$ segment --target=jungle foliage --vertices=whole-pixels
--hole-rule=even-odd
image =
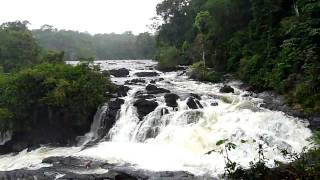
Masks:
[[[82,63],[76,66],[68,65],[64,63],[64,52],[49,51],[45,52],[39,51],[39,47],[36,42],[31,33],[27,28],[25,22],[18,21],[2,24],[0,30],[0,64],[3,68],[3,72],[0,73],[0,132],[11,131],[14,133],[40,131],[38,127],[52,127],[64,127],[59,131],[76,131],[75,134],[80,135],[88,130],[92,121],[93,116],[96,111],[97,107],[106,101],[106,93],[114,91],[115,85],[111,83],[110,78],[100,73],[99,68],[91,66],[89,63]]]
[[[290,104],[298,109],[302,109],[307,112],[320,112],[320,36],[320,0],[314,0],[199,0],[165,0],[157,6],[157,13],[165,22],[159,27],[157,39],[158,54],[157,58],[162,66],[173,66],[177,64],[192,64],[200,61],[204,62],[206,68],[211,68],[216,72],[232,73],[242,80],[252,85],[257,89],[274,90],[286,96]],[[166,57],[160,54],[172,54],[172,48],[175,48],[175,56]]]

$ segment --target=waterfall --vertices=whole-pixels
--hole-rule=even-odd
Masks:
[[[90,131],[83,136],[79,138],[78,143],[79,146],[81,146],[85,145],[90,142],[98,139],[99,135],[99,130],[103,127],[101,127],[103,119],[105,118],[106,112],[108,110],[108,106],[109,105],[105,104],[98,108],[98,109],[94,116],[94,117],[93,121],[91,125]]]
[[[0,156],[0,170],[9,170],[27,167],[38,167],[44,157],[70,155],[85,158],[92,158],[116,165],[127,165],[139,169],[154,171],[186,171],[198,176],[207,175],[216,177],[225,171],[224,156],[218,153],[222,148],[216,145],[219,140],[227,139],[236,145],[236,149],[228,153],[230,159],[245,167],[249,167],[250,163],[258,161],[258,144],[263,144],[264,154],[267,159],[267,166],[274,167],[274,161],[289,162],[281,154],[282,149],[292,152],[300,153],[306,147],[312,147],[308,140],[312,135],[311,130],[307,128],[308,123],[302,119],[291,117],[282,112],[265,109],[259,106],[265,101],[249,95],[250,93],[239,89],[238,82],[227,83],[234,88],[234,93],[220,93],[220,89],[224,84],[203,83],[191,80],[185,75],[178,71],[176,72],[160,73],[160,77],[149,77],[144,79],[148,82],[157,79],[164,79],[154,82],[157,87],[167,89],[181,97],[177,101],[178,107],[168,107],[165,101],[164,94],[156,94],[148,100],[157,102],[158,107],[140,120],[137,109],[134,105],[138,98],[136,93],[146,93],[146,84],[130,85],[131,89],[126,97],[114,125],[110,130],[105,141],[99,139],[101,128],[109,105],[104,105],[97,110],[89,133],[79,139],[79,147],[49,149],[45,147],[29,152],[25,151],[15,155]],[[104,70],[116,67],[126,67],[131,69],[131,77],[111,79],[116,83],[123,84],[126,80],[135,78],[134,73],[146,67],[155,65],[154,61],[110,61],[105,62],[100,61]],[[191,93],[197,96],[197,109],[192,109],[188,104],[188,100],[192,97]],[[100,142],[93,142],[94,146],[83,149],[81,146],[98,139]]]
[[[297,6],[297,2],[294,1],[296,0],[293,0],[293,4],[294,10],[296,14],[296,16],[300,16],[299,9],[298,4]]]
[[[7,142],[11,140],[12,136],[12,132],[8,131],[4,132],[0,132],[0,145],[3,145]]]

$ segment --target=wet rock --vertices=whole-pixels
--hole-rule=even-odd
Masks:
[[[162,110],[161,108],[161,116],[163,116],[167,114],[169,114],[169,110],[167,108],[163,108]]]
[[[144,84],[147,82],[143,79],[131,79],[133,80],[128,80],[124,83],[127,85],[135,85],[140,84]]]
[[[154,95],[150,94],[146,94],[142,91],[138,91],[137,93],[136,91],[135,98],[140,99],[153,99],[156,97]]]
[[[151,84],[155,84],[156,82],[156,80],[151,80],[150,82]]]
[[[141,77],[150,77],[159,76],[159,73],[155,72],[139,72],[135,73],[136,76]]]
[[[201,96],[197,94],[191,93],[190,92],[190,96],[196,99],[201,100]]]
[[[180,76],[184,75],[188,72],[185,70],[180,73],[177,75]]]
[[[218,102],[215,102],[211,103],[211,106],[218,106],[219,105]]]
[[[105,162],[91,159],[84,159],[76,157],[72,157],[70,156],[68,157],[49,157],[42,160],[42,163],[51,164],[55,166],[56,167],[72,167],[85,168],[89,161],[90,163],[90,168],[97,168],[105,164]]]
[[[118,98],[119,97],[123,97],[127,96],[127,92],[131,89],[127,86],[122,85],[118,86],[117,91]]]
[[[122,104],[124,103],[124,100],[119,98],[118,98],[114,100],[112,100],[110,101],[108,105],[109,105],[109,109],[120,109]]]
[[[50,167],[45,167],[35,170],[30,170],[24,169],[9,171],[4,171],[0,172],[0,179],[9,180],[13,179],[38,180],[52,179],[67,180],[78,180],[95,179],[100,180],[104,179],[117,180],[140,180],[144,179],[157,180],[190,180],[215,179],[211,177],[196,177],[189,173],[181,171],[163,171],[155,172],[136,168],[132,168],[131,164],[126,164],[118,166],[106,163],[102,161],[98,161],[93,159],[88,159],[76,157],[51,157],[43,160],[43,163],[47,163],[53,165]],[[158,131],[155,127],[154,132],[150,132],[149,136],[155,136],[151,133],[158,133]],[[105,170],[105,173],[101,173],[97,174],[94,172],[97,170],[101,171]],[[90,164],[88,167],[87,165],[90,160]]]
[[[122,99],[116,98],[118,99],[111,100],[108,104],[108,108],[106,112],[105,116],[102,122],[101,123],[101,127],[98,131],[98,139],[102,138],[108,133],[115,123],[116,122],[118,113],[121,108],[122,104],[124,104],[124,100]]]
[[[117,69],[109,70],[109,73],[115,77],[127,77],[129,74],[129,70],[125,68],[120,68],[122,69]]]
[[[179,98],[179,96],[175,94],[171,93],[169,94],[167,94],[164,96],[166,104],[168,107],[176,107],[178,106],[177,101]]]
[[[199,100],[196,99],[192,97],[189,97],[187,101],[187,104],[190,109],[196,109],[203,108],[203,107],[199,101]]]
[[[154,85],[149,84],[146,88],[147,91],[153,91],[158,89],[158,87]]]
[[[220,89],[220,93],[234,93],[234,89],[230,86],[226,85],[224,86]]]
[[[134,105],[137,109],[138,115],[139,115],[139,119],[142,120],[144,116],[148,115],[151,112],[155,110],[155,109],[158,105],[158,103],[154,101],[150,101],[143,99],[138,99],[134,104]]]
[[[170,93],[170,91],[163,88],[158,88],[157,86],[150,84],[146,87],[146,89],[149,95],[150,94],[157,94],[166,93]]]
[[[318,116],[320,115],[308,118],[309,123],[310,123],[309,127],[313,130],[315,130],[319,131],[320,129],[320,116]]]

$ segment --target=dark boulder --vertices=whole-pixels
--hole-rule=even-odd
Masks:
[[[119,97],[123,97],[127,96],[127,92],[131,89],[127,86],[122,85],[118,86],[117,91],[118,98]]]
[[[178,106],[177,101],[179,98],[179,96],[175,94],[171,93],[169,94],[167,94],[164,96],[166,104],[168,107],[176,107]]]
[[[318,131],[320,130],[320,115],[319,115],[312,117],[308,118],[309,122],[310,123],[309,128],[313,130]]]
[[[149,84],[148,86],[147,84],[146,90],[149,91],[153,91],[158,89],[158,87],[154,85]]]
[[[154,101],[150,101],[143,99],[138,99],[134,104],[134,105],[137,109],[138,115],[139,115],[139,119],[142,120],[144,116],[148,115],[151,112],[155,110],[155,109],[158,105],[158,103]]]
[[[219,105],[218,102],[215,102],[211,103],[211,106],[218,106]]]
[[[125,84],[130,85],[143,84],[147,82],[143,79],[133,79],[131,80],[127,80],[125,83]]]
[[[136,76],[141,77],[150,77],[159,76],[159,73],[155,72],[139,72],[135,73]]]
[[[121,107],[124,103],[124,100],[122,99],[116,98],[118,99],[111,100],[108,104],[108,108],[106,112],[105,116],[102,122],[101,123],[101,127],[98,131],[98,139],[100,139],[104,137],[108,133],[115,123],[117,119],[118,113],[121,108]]]
[[[201,100],[201,96],[197,94],[191,93],[190,92],[190,96],[196,99]]]
[[[127,77],[129,74],[129,70],[125,68],[120,68],[122,69],[117,69],[109,70],[109,73],[115,77]]]
[[[156,82],[156,80],[151,80],[150,82],[151,84],[155,84]]]
[[[200,102],[200,101],[192,97],[189,97],[187,101],[187,104],[190,109],[196,109],[203,108],[203,107]]]
[[[225,85],[220,89],[220,93],[234,93],[234,88],[230,87],[232,86]]]
[[[162,110],[161,108],[161,116],[163,116],[167,114],[169,114],[169,110],[167,108],[163,108]]]
[[[157,94],[166,93],[170,93],[170,91],[163,88],[158,88],[157,86],[150,84],[146,87],[146,89],[148,94]]]
[[[140,99],[153,99],[156,97],[154,95],[150,94],[137,94],[136,93],[135,98]]]
[[[112,100],[110,101],[108,105],[109,105],[109,109],[120,109],[122,104],[124,103],[124,100],[119,98],[118,98],[114,100]]]

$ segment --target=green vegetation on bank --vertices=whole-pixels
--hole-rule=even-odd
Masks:
[[[77,60],[80,58],[86,58],[93,57],[97,59],[152,59],[154,55],[155,49],[155,40],[154,36],[147,32],[136,35],[133,34],[129,31],[122,34],[98,34],[92,35],[88,33],[66,30],[58,30],[50,25],[45,25],[40,28],[42,29],[33,30],[32,32],[40,46],[46,50],[52,50],[61,51],[65,52],[65,60]]]
[[[24,67],[28,67],[39,62],[40,49],[32,35],[31,31],[28,30],[27,26],[27,22],[21,22],[11,22],[5,23],[0,26],[0,72],[9,72],[15,69]]]
[[[253,180],[259,179],[263,180],[278,179],[303,179],[308,180],[319,179],[320,175],[320,153],[319,144],[320,136],[319,132],[315,132],[310,144],[311,148],[307,151],[308,148],[303,148],[303,152],[299,154],[286,149],[279,149],[284,159],[285,159],[291,163],[282,163],[275,160],[274,163],[276,167],[272,168],[268,167],[268,162],[270,162],[265,155],[265,143],[259,143],[257,148],[257,152],[258,157],[255,162],[251,161],[249,170],[244,168],[230,158],[229,153],[238,147],[234,144],[227,139],[221,140],[216,143],[217,146],[220,146],[220,150],[215,150],[215,152],[218,152],[224,156],[225,160],[225,172],[222,176],[224,178],[238,180],[238,179]],[[242,139],[241,143],[249,143]]]
[[[3,151],[10,151],[20,144],[26,144],[27,147],[45,143],[66,143],[70,141],[74,141],[76,136],[82,135],[88,131],[98,106],[107,101],[106,93],[115,91],[115,85],[111,82],[109,77],[102,74],[99,67],[92,66],[88,63],[82,63],[76,66],[68,65],[64,63],[64,52],[51,51],[41,52],[31,32],[26,27],[26,23],[17,21],[19,22],[6,23],[1,26],[0,33],[0,65],[4,71],[0,73],[0,132],[13,131],[13,147]]]
[[[90,124],[91,116],[96,110],[98,106],[102,104],[106,100],[104,96],[106,91],[112,91],[114,87],[110,81],[100,73],[90,69],[87,64],[82,64],[75,67],[61,63],[43,63],[30,68],[24,69],[14,74],[1,76],[0,93],[0,106],[4,117],[1,117],[1,126],[6,130],[10,129],[15,131],[19,131],[34,127],[38,124],[44,123],[53,124],[61,122],[67,126],[64,128],[80,128],[84,125]]]
[[[302,109],[306,112],[320,112],[320,43],[320,0],[314,0],[215,0],[165,0],[157,6],[157,14],[165,21],[159,28],[157,39],[157,59],[163,67],[175,66],[179,64],[192,64],[201,61],[209,71],[232,73],[242,80],[252,85],[258,89],[274,90],[286,96],[290,104],[298,109]]]

